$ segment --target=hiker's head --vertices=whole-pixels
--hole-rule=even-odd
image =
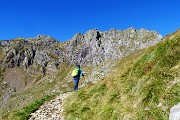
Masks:
[[[76,67],[80,68],[80,65],[76,65]]]

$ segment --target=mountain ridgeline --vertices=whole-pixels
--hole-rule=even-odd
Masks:
[[[158,43],[162,40],[162,36],[154,31],[148,31],[147,29],[143,29],[137,30],[133,28],[129,28],[125,30],[119,30],[111,29],[108,31],[102,32],[96,29],[89,30],[84,34],[78,33],[72,37],[73,38],[64,42],[60,42],[53,38],[49,36],[39,35],[34,38],[16,38],[12,40],[4,40],[0,41],[0,102],[0,115],[4,119],[10,119],[15,112],[25,106],[34,101],[44,97],[46,95],[52,94],[58,92],[62,92],[68,90],[72,90],[73,83],[70,74],[73,65],[78,64],[82,65],[85,72],[85,78],[81,80],[81,86],[90,85],[98,82],[97,80],[107,79],[110,71],[115,71],[120,68],[114,69],[121,63],[117,62],[126,57],[131,56],[136,57],[131,59],[135,61],[128,62],[131,60],[124,61],[119,71],[124,71],[122,75],[124,78],[132,74],[136,77],[146,74],[146,70],[144,73],[134,72],[142,69],[140,68],[127,69],[127,71],[122,70],[124,65],[131,66],[130,64],[134,63],[137,58],[145,52],[143,50],[149,47]],[[97,92],[102,89],[105,93],[107,85],[103,83],[99,88],[97,84]],[[146,65],[148,72],[151,66]],[[137,63],[136,63],[137,67],[142,65]],[[122,74],[114,72],[118,76]],[[81,96],[82,91],[78,94]],[[96,90],[93,93],[95,96]],[[68,113],[67,108],[65,113]],[[134,85],[134,82],[131,83]],[[111,84],[109,87],[111,88]]]
[[[121,30],[116,30],[112,29],[107,32],[101,32],[96,29],[91,30],[85,33],[86,34],[77,33],[72,39],[67,41],[63,43],[59,42],[51,37],[49,36],[44,36],[40,35],[34,38],[27,39],[21,38],[17,38],[10,41],[0,41],[1,55],[1,65],[8,67],[13,67],[20,66],[26,69],[32,66],[37,66],[39,65],[46,68],[51,70],[55,70],[62,62],[66,62],[71,64],[94,65],[100,65],[101,62],[106,60],[120,58],[128,55],[133,51],[140,49],[145,48],[154,44],[160,41],[162,37],[161,35],[154,31],[149,31],[145,29],[136,30],[133,28],[129,28],[123,31]]]

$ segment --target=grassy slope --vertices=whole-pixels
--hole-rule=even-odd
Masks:
[[[11,119],[16,120],[27,120],[30,116],[30,114],[37,110],[38,110],[38,109],[40,106],[41,105],[46,101],[53,99],[56,95],[56,94],[52,95],[47,95],[41,99],[39,100],[37,100],[25,107],[23,109],[17,110],[14,111],[9,114],[4,115],[2,118],[2,119],[13,120]]]
[[[80,118],[77,120],[87,120],[92,119],[97,120],[133,119],[148,120],[164,120],[168,119],[169,110],[172,106],[180,101],[180,39],[180,35],[179,30],[178,32],[166,37],[162,42],[155,46],[147,49],[144,54],[141,54],[138,58],[136,55],[132,55],[121,60],[115,68],[115,69],[110,76],[104,79],[95,85],[89,85],[82,89],[66,100],[64,105],[65,109],[64,113],[67,119],[71,119]]]
[[[62,64],[60,71],[55,75],[46,76],[46,77],[41,80],[39,80],[39,83],[38,83],[32,87],[21,92],[17,94],[12,95],[4,104],[4,106],[1,106],[0,113],[0,119],[9,120],[15,119],[19,120],[20,118],[28,116],[29,113],[30,115],[29,108],[32,112],[33,111],[38,108],[33,106],[39,106],[39,104],[43,104],[42,103],[42,100],[46,100],[46,96],[53,96],[57,93],[52,91],[57,87],[60,89],[60,92],[64,92],[68,90],[72,89],[72,86],[71,88],[69,87],[71,83],[69,83],[67,88],[63,87],[62,89],[61,84],[66,76],[69,74],[72,69],[72,66],[67,66],[66,64]],[[17,114],[21,112],[22,111],[28,111],[28,113],[24,112],[21,114]],[[49,99],[48,97],[47,101]],[[38,104],[36,104],[37,102]],[[41,102],[38,102],[39,101]],[[27,115],[24,115],[25,114]]]
[[[72,91],[73,89],[73,80],[70,74],[74,66],[69,66],[69,65],[65,63],[66,64],[61,64],[60,70],[56,74],[47,76],[41,79],[42,78],[36,79],[38,78],[34,77],[34,82],[35,80],[36,84],[17,94],[12,95],[4,104],[5,105],[1,106],[0,113],[0,119],[7,120],[13,120],[11,119],[18,120],[24,120],[28,118],[31,112],[35,111],[43,102],[51,99],[59,94],[59,92],[63,92]],[[83,67],[83,70],[88,71],[89,71],[91,67]],[[58,88],[60,91],[53,91]],[[81,80],[81,81],[82,82],[84,79]],[[68,74],[68,78],[67,76]]]

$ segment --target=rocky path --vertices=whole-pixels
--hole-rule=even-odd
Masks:
[[[71,92],[67,92],[69,93],[64,93],[59,95],[59,96],[52,100],[44,103],[35,113],[31,113],[31,118],[30,116],[29,120],[64,120],[64,118],[62,114],[63,110],[62,103],[63,105],[63,100],[65,99],[73,93]]]

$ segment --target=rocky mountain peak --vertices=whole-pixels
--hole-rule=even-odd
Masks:
[[[51,37],[52,36],[46,35],[38,35],[33,39],[38,40],[51,39],[55,39]]]
[[[76,45],[79,41],[81,41],[83,37],[83,34],[80,33],[76,33],[72,38],[71,41],[74,41]]]
[[[35,67],[40,66],[44,69],[51,67],[49,70],[55,70],[61,62],[66,62],[72,64],[77,64],[96,65],[100,65],[104,61],[123,57],[129,54],[134,50],[141,49],[154,44],[160,41],[162,37],[161,35],[154,31],[148,31],[147,29],[143,29],[137,30],[133,28],[129,28],[125,30],[116,30],[113,28],[106,32],[100,31],[95,28],[88,31],[84,34],[78,33],[73,36],[70,40],[63,43],[59,42],[50,36],[44,35],[39,35],[34,38],[26,38],[28,39],[22,38],[14,39],[11,41],[0,41],[1,50],[7,52],[2,54],[6,55],[3,59],[3,63],[6,67],[10,67],[21,66],[26,69],[30,68],[33,66]]]
[[[86,62],[88,61],[92,61],[90,63],[95,65],[99,64],[103,61],[111,59],[120,58],[124,56],[137,49],[141,49],[154,44],[160,41],[162,37],[161,35],[156,32],[152,31],[148,31],[147,29],[143,29],[137,30],[133,28],[129,28],[123,31],[124,30],[115,30],[113,28],[106,32],[99,31],[98,29],[94,29],[87,31],[84,35],[82,34],[79,36],[76,35],[76,39],[82,41],[78,43],[78,41],[74,42],[70,42],[71,44],[68,45],[68,49],[66,49],[68,52],[70,56],[66,56],[69,57],[67,58],[72,60],[71,63],[74,64],[74,62],[84,64],[90,64]],[[72,51],[76,51],[76,55],[74,52],[69,52]],[[72,58],[73,59],[77,60],[73,62]],[[74,41],[75,36],[72,40],[73,41]]]
[[[0,46],[6,46],[11,42],[8,40],[4,40],[0,41]]]

